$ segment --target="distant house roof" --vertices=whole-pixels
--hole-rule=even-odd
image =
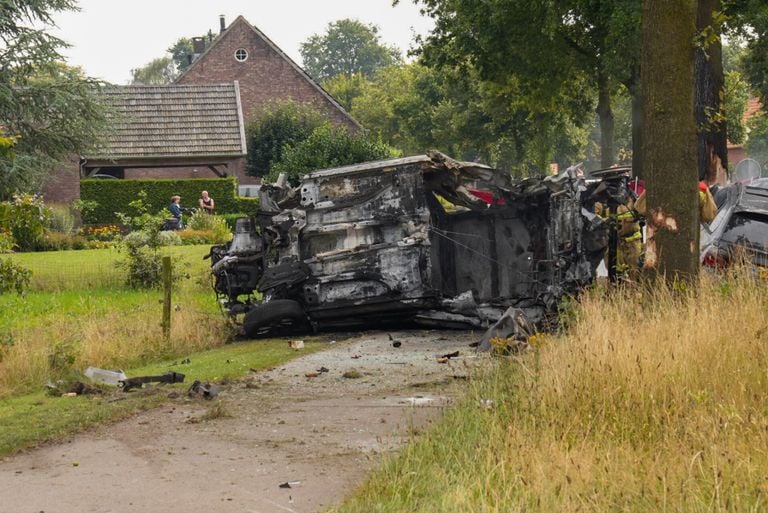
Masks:
[[[109,135],[103,147],[87,156],[88,158],[118,160],[156,158],[201,157],[239,157],[246,153],[245,138],[238,82],[217,85],[111,86],[102,91],[106,102],[112,109],[116,125]]]

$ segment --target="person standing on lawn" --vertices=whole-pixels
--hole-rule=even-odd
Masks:
[[[213,198],[210,197],[208,191],[203,190],[201,194],[199,201],[199,208],[204,212],[209,214],[213,214],[215,206]]]

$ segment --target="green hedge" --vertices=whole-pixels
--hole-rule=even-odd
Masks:
[[[181,196],[181,207],[186,208],[197,208],[201,191],[207,190],[215,202],[216,212],[221,214],[241,212],[250,213],[258,209],[258,200],[251,198],[242,198],[237,196],[236,178],[213,178],[211,179],[118,179],[113,180],[97,179],[85,179],[80,181],[80,192],[81,200],[95,201],[99,204],[92,216],[100,224],[116,222],[115,212],[131,213],[129,203],[137,198],[140,191],[144,190],[147,194],[147,201],[153,210],[159,211],[168,207],[172,194]]]

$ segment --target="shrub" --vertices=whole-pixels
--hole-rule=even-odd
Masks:
[[[184,245],[216,244],[218,244],[226,241],[218,237],[216,233],[210,230],[200,230],[186,229],[177,232]]]
[[[231,235],[231,231],[225,220],[219,216],[207,214],[197,209],[192,215],[187,222],[187,228],[196,231],[208,231],[213,232],[215,239],[219,242],[223,242],[228,241]]]
[[[45,232],[45,227],[51,216],[50,209],[46,207],[41,196],[26,194],[14,195],[12,201],[0,203],[0,230],[11,232],[19,251],[33,251],[37,248]]]
[[[162,278],[162,263],[161,256],[156,248],[145,245],[136,246],[124,245],[128,259],[118,262],[118,266],[124,268],[127,272],[126,284],[132,288],[150,288],[158,286],[161,282]]]
[[[13,251],[16,246],[15,240],[13,236],[9,230],[0,229],[0,254],[13,252]]]
[[[119,226],[112,224],[107,225],[97,226],[87,226],[83,231],[88,240],[95,240],[108,242],[118,240],[120,239],[122,232],[121,228]]]
[[[73,234],[68,234],[55,231],[47,230],[44,235],[38,246],[39,250],[45,251],[76,250],[85,249],[87,247],[87,239],[81,235]]]
[[[21,266],[16,264],[9,258],[7,259],[0,259],[0,294],[11,292],[15,292],[18,294],[23,294],[29,286],[31,271]]]
[[[183,244],[182,240],[178,233],[174,231],[161,231],[158,235],[158,244],[161,246],[178,246]]]
[[[241,212],[247,215],[257,215],[259,210],[259,202],[258,198],[238,197],[236,200],[237,207],[235,211],[237,212]]]
[[[364,134],[352,134],[342,128],[336,128],[328,123],[315,129],[307,139],[285,150],[281,160],[273,165],[270,172],[266,179],[273,182],[280,173],[287,173],[291,182],[296,183],[301,175],[313,170],[353,164],[362,162],[386,159],[398,156],[397,150],[385,144],[381,140],[373,139]]]
[[[96,204],[87,216],[87,224],[102,224],[113,223],[119,220],[115,212],[132,213],[130,203],[139,198],[140,192],[145,191],[146,195],[143,200],[149,213],[158,213],[169,205],[171,196],[177,194],[182,197],[181,207],[197,207],[197,202],[202,190],[207,190],[215,201],[217,212],[222,213],[241,211],[236,194],[236,178],[214,178],[212,179],[174,179],[110,180],[88,179],[81,180],[81,199]]]
[[[74,202],[73,206],[80,214],[83,224],[96,224],[98,221],[95,214],[99,205],[98,201],[78,199]]]
[[[137,247],[147,246],[149,242],[149,238],[148,234],[142,231],[136,231],[128,233],[122,240],[122,243],[127,246],[133,248],[139,248]]]
[[[293,146],[308,138],[314,129],[323,124],[323,117],[316,109],[309,105],[299,104],[292,101],[288,101],[280,103],[275,103],[251,123],[247,126],[247,140],[248,152],[247,171],[250,176],[264,176],[269,174],[273,165],[281,160],[286,147]]]
[[[227,224],[229,228],[230,232],[234,232],[237,219],[245,217],[248,217],[248,215],[244,213],[237,213],[233,214],[225,214],[221,216]]]
[[[68,235],[73,233],[75,231],[76,219],[72,211],[68,205],[58,204],[49,205],[51,215],[48,224],[48,228],[53,231]]]
[[[192,246],[198,244],[217,244],[224,242],[216,237],[216,233],[210,230],[193,230],[188,228],[188,229],[178,232],[182,242],[185,246]]]

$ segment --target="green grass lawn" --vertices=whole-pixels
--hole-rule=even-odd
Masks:
[[[185,383],[159,386],[146,390],[124,393],[115,391],[102,396],[52,397],[42,391],[18,397],[0,399],[0,458],[46,441],[59,439],[102,422],[115,420],[139,411],[154,407],[169,400],[167,396],[170,391],[184,392],[195,379],[205,382],[239,378],[254,370],[268,369],[296,357],[311,353],[324,348],[325,344],[319,341],[307,341],[303,351],[291,350],[285,341],[271,340],[236,343],[215,349],[188,355],[190,364],[180,364],[177,358],[126,371],[127,376],[157,375],[171,370],[185,374]]]
[[[52,252],[14,253],[7,256],[17,263],[32,271],[31,290],[48,292],[80,289],[119,288],[123,286],[125,281],[125,272],[116,265],[124,256],[117,248],[109,249],[57,251]],[[210,245],[199,245],[195,246],[180,246],[163,248],[162,252],[180,263],[182,269],[196,280],[206,277],[211,262],[202,258],[210,251]]]

